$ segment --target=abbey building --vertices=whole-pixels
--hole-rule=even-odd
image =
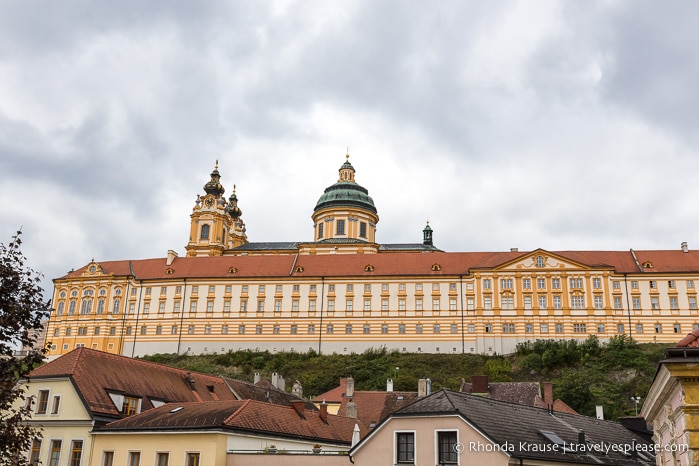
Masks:
[[[520,342],[538,339],[583,339],[592,333],[603,340],[622,333],[642,342],[674,342],[699,326],[696,285],[699,281],[699,252],[690,251],[686,243],[676,250],[566,251],[443,252],[434,246],[431,226],[424,226],[421,243],[389,244],[377,242],[378,210],[367,190],[355,181],[355,171],[347,156],[336,182],[324,190],[312,212],[313,228],[306,241],[265,243],[249,241],[235,189],[227,199],[217,164],[192,210],[185,258],[170,250],[165,258],[143,260],[93,261],[55,280],[54,307],[47,330],[51,358],[82,346],[130,356],[158,353],[211,353],[242,349],[278,351],[360,352],[372,346],[411,352],[474,353],[508,353]]]

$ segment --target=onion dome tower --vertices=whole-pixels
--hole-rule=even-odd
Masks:
[[[349,154],[347,153],[346,160],[340,168],[338,181],[326,189],[317,202],[312,217],[314,224],[314,241],[322,243],[375,243],[375,232],[379,217],[373,200],[366,189],[355,182],[355,170],[349,161]]]
[[[225,190],[220,181],[221,176],[218,170],[218,159],[209,180],[204,186],[205,195],[197,197],[191,216],[190,232],[189,241],[186,247],[187,256],[214,256],[223,255],[226,250],[239,246],[248,242],[245,232],[245,225],[241,218],[242,212],[237,205],[238,200],[234,187],[228,203],[224,196]]]

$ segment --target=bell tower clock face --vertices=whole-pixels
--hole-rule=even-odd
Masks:
[[[214,199],[210,198],[209,198],[205,200],[205,206],[210,207],[212,207],[214,204]]]

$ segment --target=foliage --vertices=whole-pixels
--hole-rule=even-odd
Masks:
[[[487,374],[492,382],[514,381],[519,382],[553,382],[554,395],[582,414],[594,416],[596,404],[605,406],[605,418],[612,419],[636,414],[631,396],[644,395],[650,386],[658,363],[663,357],[665,346],[656,344],[639,344],[625,335],[613,336],[604,344],[594,335],[585,340],[539,340],[520,344],[513,355],[437,354],[403,353],[382,348],[368,350],[362,353],[320,355],[313,351],[306,353],[284,352],[279,353],[242,351],[206,356],[158,355],[146,358],[194,370],[205,371],[251,381],[255,371],[268,379],[273,371],[282,374],[289,381],[300,380],[306,396],[314,397],[336,387],[341,377],[353,376],[356,390],[386,390],[386,379],[392,378],[395,391],[416,391],[418,378],[431,378],[433,391],[445,388],[458,391],[463,380],[469,381],[472,375]]]
[[[25,388],[17,382],[23,378],[44,359],[46,347],[34,348],[43,319],[48,316],[48,302],[43,302],[43,291],[39,284],[42,276],[25,266],[25,258],[21,252],[20,231],[8,245],[0,244],[0,465],[27,465],[27,458],[18,457],[19,452],[27,452],[36,433],[34,429],[25,423],[31,413],[30,408],[23,403]],[[23,354],[16,354],[16,349],[19,345],[27,352]]]

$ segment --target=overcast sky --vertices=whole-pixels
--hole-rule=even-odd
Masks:
[[[672,1],[297,1],[115,1],[17,1],[0,3],[0,242],[7,243],[18,228],[23,228],[24,252],[33,268],[53,279],[90,261],[163,257],[170,248],[184,254],[191,210],[217,159],[228,198],[235,183],[250,242],[312,240],[312,209],[325,188],[335,182],[348,146],[357,182],[368,189],[379,211],[378,243],[420,242],[426,219],[434,229],[435,246],[447,251],[501,251],[509,248],[563,250],[679,249],[682,240],[697,248],[699,183],[699,3]]]

